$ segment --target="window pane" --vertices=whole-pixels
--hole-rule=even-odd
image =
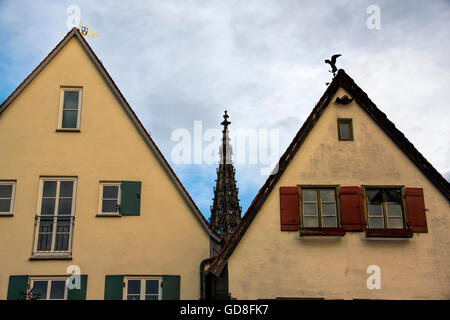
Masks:
[[[54,215],[55,209],[55,198],[43,198],[42,201],[41,210],[41,214],[43,214]]]
[[[42,299],[46,299],[47,288],[48,282],[46,281],[34,281],[33,283],[33,287],[31,291],[33,296],[33,298]]]
[[[64,299],[65,283],[65,281],[52,281],[51,284],[50,299]]]
[[[64,109],[77,109],[78,107],[78,98],[79,92],[77,91],[64,91],[64,103],[63,105]]]
[[[0,212],[9,212],[10,210],[10,200],[8,199],[0,199]]]
[[[392,229],[402,229],[403,227],[403,222],[401,218],[389,218],[388,220],[389,228]]]
[[[368,210],[369,216],[381,216],[383,215],[382,210],[382,205],[380,204],[369,204],[368,206]]]
[[[317,206],[318,205],[314,204],[305,203],[303,207],[304,211],[303,212],[304,215],[317,215]]]
[[[386,201],[389,202],[399,202],[400,204],[401,198],[401,191],[398,189],[386,189],[385,191]]]
[[[306,189],[302,189],[303,201],[317,201],[317,194],[316,190]]]
[[[370,190],[366,190],[367,197],[369,202],[373,202],[380,203],[383,201],[382,192],[380,189],[368,189]]]
[[[375,229],[379,229],[384,228],[384,220],[381,218],[371,218],[370,216],[369,221],[369,228]]]
[[[158,294],[159,285],[159,281],[157,280],[146,280],[146,294]]]
[[[102,212],[116,212],[118,211],[117,206],[117,200],[103,200],[102,203]]]
[[[140,295],[127,295],[127,300],[140,300]]]
[[[72,199],[60,199],[59,202],[58,210],[58,214],[62,214],[62,215],[66,214],[69,215],[71,214],[72,204]]]
[[[337,220],[336,216],[331,217],[329,216],[323,216],[322,219],[322,226],[325,227],[337,227]]]
[[[303,218],[304,227],[319,227],[318,218],[319,217],[307,217],[307,216]]]
[[[103,189],[103,198],[117,199],[118,197],[118,186],[104,186]]]
[[[130,294],[140,294],[141,284],[141,280],[128,280],[128,284],[127,293]]]
[[[12,185],[0,185],[0,198],[11,198],[12,190]]]
[[[61,181],[60,184],[60,192],[59,196],[62,197],[72,197],[73,193],[73,181]]]
[[[45,218],[40,218],[39,228],[38,232],[39,230],[37,249],[39,251],[50,251],[51,249],[52,234],[53,228],[53,218],[47,218],[49,217]]]
[[[347,123],[340,123],[340,135],[341,139],[348,139],[350,138],[349,129],[349,124]]]
[[[44,181],[43,188],[43,197],[55,197],[56,195],[56,190],[57,182],[55,181]]]
[[[63,112],[62,127],[63,128],[77,128],[77,111],[66,110]]]
[[[322,215],[332,215],[336,216],[336,204],[331,204],[325,203],[327,204],[322,204]]]
[[[402,217],[402,208],[400,204],[387,204],[388,216],[389,217]]]
[[[158,296],[156,295],[146,295],[145,298],[145,300],[158,300]]]
[[[335,190],[331,189],[323,189],[325,190],[320,190],[321,196],[321,201],[335,202]]]

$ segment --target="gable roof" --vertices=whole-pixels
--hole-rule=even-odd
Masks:
[[[249,227],[255,217],[294,156],[297,152],[339,88],[344,88],[362,108],[384,131],[391,139],[409,158],[449,201],[450,199],[450,184],[423,156],[414,146],[377,107],[362,89],[356,85],[352,78],[346,74],[344,70],[340,69],[337,74],[296,135],[278,162],[278,170],[276,174],[270,175],[262,187],[257,194],[244,216],[216,258],[211,264],[209,271],[218,277],[225,266],[228,259]]]
[[[148,132],[144,127],[122,94],[101,62],[77,28],[73,28],[66,35],[47,56],[7,98],[0,106],[0,115],[28,85],[60,51],[72,38],[76,38],[79,42],[117,99],[132,122],[160,163],[163,168],[176,186],[178,190],[187,203],[193,213],[210,236],[219,243],[222,239],[210,228],[209,224],[200,211],[166,160],[163,155],[150,136]]]

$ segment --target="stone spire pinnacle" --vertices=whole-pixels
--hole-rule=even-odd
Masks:
[[[220,123],[224,128],[222,142],[219,153],[220,157],[219,167],[217,170],[217,175],[216,186],[214,189],[214,195],[213,204],[211,207],[211,212],[210,223],[212,228],[225,240],[227,239],[239,222],[241,217],[241,208],[239,205],[238,192],[238,188],[236,187],[235,172],[232,161],[232,149],[229,137],[228,127],[231,123],[228,119],[229,117],[226,110],[223,116],[224,120]]]

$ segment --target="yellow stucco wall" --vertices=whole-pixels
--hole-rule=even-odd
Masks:
[[[450,214],[449,203],[446,199],[415,166],[407,157],[355,102],[346,106],[338,105],[332,102],[325,111],[293,159],[228,261],[229,279],[229,289],[232,296],[241,299],[288,297],[306,297],[336,299],[450,299]],[[344,237],[300,237],[298,231],[280,232],[280,216],[279,187],[300,185],[303,184],[355,186],[359,185],[404,185],[408,187],[423,187],[429,232],[420,234],[416,232],[412,239],[367,239],[364,232],[347,232]],[[337,118],[352,118],[355,140],[351,142],[337,140]],[[381,289],[367,290],[366,281],[369,276],[366,272],[368,265],[378,265],[381,269]],[[347,94],[341,87],[335,97]]]
[[[0,217],[0,299],[6,299],[9,275],[66,275],[66,268],[70,265],[80,265],[82,274],[88,274],[87,299],[104,299],[105,275],[181,275],[181,299],[198,299],[200,294],[199,267],[200,261],[209,256],[209,236],[194,215],[181,195],[118,102],[77,40],[73,37],[62,50],[0,116],[0,179],[17,179],[14,217]],[[33,241],[34,221],[37,210],[40,176],[78,176],[72,261],[30,261]],[[125,181],[142,181],[141,215],[116,218],[97,217],[99,193],[100,180]],[[83,86],[81,119],[81,132],[56,132],[60,97],[60,86]]]

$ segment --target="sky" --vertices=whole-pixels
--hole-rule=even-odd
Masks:
[[[81,21],[101,36],[87,40],[204,215],[210,217],[217,164],[204,162],[180,164],[172,158],[172,152],[179,142],[172,139],[174,132],[189,131],[194,145],[194,127],[201,122],[202,134],[211,129],[220,129],[224,109],[228,110],[231,135],[235,129],[276,134],[277,145],[266,150],[276,160],[283,153],[325,90],[332,77],[324,60],[337,53],[342,54],[336,65],[344,69],[439,172],[450,180],[450,114],[448,110],[450,74],[450,1],[324,1],[276,0],[218,1],[214,0],[116,1],[48,1],[0,0],[0,102],[4,100],[45,57],[67,33],[68,7],[73,4],[80,8]],[[249,160],[236,163],[236,176],[243,215],[267,177],[267,173],[260,172],[268,164]],[[367,21],[373,22],[373,6],[379,9],[378,28],[369,28]]]

